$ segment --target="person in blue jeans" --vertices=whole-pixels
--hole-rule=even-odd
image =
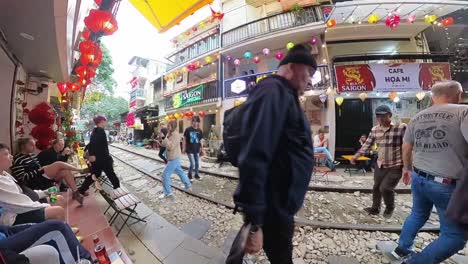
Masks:
[[[166,148],[167,158],[168,162],[165,169],[163,173],[163,194],[158,198],[170,198],[174,196],[171,190],[171,177],[174,172],[179,176],[183,184],[185,189],[190,190],[191,188],[191,183],[189,179],[183,170],[180,163],[181,149],[180,144],[181,138],[180,134],[176,131],[177,125],[177,121],[173,120],[168,123],[168,133],[164,140],[162,141],[161,145]]]
[[[403,160],[404,164],[403,181],[406,185],[412,181],[413,208],[410,214],[404,223],[397,248],[391,253],[390,257],[408,264],[432,264],[439,263],[449,258],[465,247],[466,239],[462,226],[447,217],[446,210],[460,173],[468,162],[468,106],[457,104],[461,98],[462,92],[462,86],[457,81],[445,81],[434,84],[431,90],[432,94],[433,106],[415,115],[409,124],[403,140]],[[437,209],[440,223],[440,236],[419,253],[414,253],[412,247],[416,235],[430,217],[433,206]]]
[[[336,166],[340,164],[340,162],[334,161],[332,156],[328,149],[327,150],[328,144],[328,139],[325,135],[325,133],[323,129],[319,129],[318,134],[314,137],[313,141],[314,145],[314,153],[322,153],[326,154],[325,165],[332,170],[334,170]]]
[[[200,122],[200,117],[194,116],[192,119],[192,126],[187,128],[184,133],[183,152],[187,154],[190,164],[188,175],[189,179],[192,180],[192,175],[194,175],[195,179],[200,180],[202,179],[199,175],[199,159],[200,155],[203,156],[202,140],[203,134],[202,130],[199,128]]]

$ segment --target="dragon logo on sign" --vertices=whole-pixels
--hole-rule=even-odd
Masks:
[[[361,76],[360,69],[359,67],[346,67],[343,69],[343,73],[346,78],[345,80],[346,84],[350,85],[351,84],[361,84],[365,81],[364,80]]]

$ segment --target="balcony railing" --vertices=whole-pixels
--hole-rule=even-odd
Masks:
[[[193,101],[188,103],[184,103],[181,107],[175,108],[174,105],[174,100],[175,96],[179,94],[186,93],[190,94],[191,90],[199,88],[197,87],[180,92],[166,98],[164,102],[165,107],[166,111],[176,110],[175,109],[187,107],[195,105],[208,103],[212,102],[216,102],[220,96],[220,92],[218,86],[218,81],[214,81],[202,84],[200,84],[204,86],[199,100]],[[186,97],[186,94],[180,96],[183,98]]]
[[[219,48],[219,33],[215,34],[207,37],[197,42],[192,45],[185,48],[176,53],[171,59],[175,63],[168,66],[168,71],[190,60],[212,51]]]
[[[227,31],[222,34],[222,46],[227,47],[243,41],[277,31],[286,29],[311,23],[321,21],[322,19],[321,8],[313,6],[314,7],[306,7],[298,11],[291,11],[270,16],[256,20]]]
[[[271,72],[266,72],[248,75],[238,77],[225,80],[224,83],[224,98],[231,98],[242,97],[247,96],[250,90],[255,87],[256,83],[263,78],[267,76],[275,73],[275,71],[269,71]],[[314,74],[312,87],[311,87],[306,90],[324,90],[331,86],[332,83],[331,79],[331,75],[329,70],[328,65],[319,65],[315,74]]]

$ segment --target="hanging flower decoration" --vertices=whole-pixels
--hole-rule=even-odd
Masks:
[[[288,42],[286,46],[287,50],[289,50],[293,48],[294,47],[294,43],[292,42]]]
[[[315,45],[317,43],[317,39],[315,36],[310,39],[310,44]]]
[[[332,19],[328,20],[326,24],[328,28],[332,28],[336,26],[336,21],[335,19]]]
[[[378,15],[377,14],[373,14],[369,16],[368,19],[368,23],[371,24],[376,24],[379,20],[380,19]]]
[[[252,57],[252,52],[248,51],[247,50],[244,54],[244,58],[249,59]]]
[[[400,23],[401,18],[400,15],[396,14],[397,13],[393,13],[388,16],[387,17],[385,22],[386,26],[392,29],[392,30],[398,27]]]
[[[448,17],[442,20],[442,24],[445,28],[446,27],[453,24],[454,22],[454,21],[453,17]]]
[[[93,32],[99,35],[110,35],[117,31],[118,27],[117,22],[112,13],[102,10],[92,9],[89,14],[84,20],[85,25]]]
[[[416,15],[412,14],[411,14],[407,16],[406,21],[411,24],[415,22],[416,20]]]
[[[416,93],[416,97],[419,101],[423,100],[426,94],[427,93],[423,91],[419,91],[421,92]]]
[[[269,55],[270,51],[268,48],[264,48],[262,51],[263,54],[265,55]]]
[[[256,56],[253,58],[254,63],[258,64],[261,60],[260,57]]]
[[[281,52],[276,52],[275,57],[277,60],[281,60],[283,58],[284,54]]]
[[[361,93],[360,92],[359,97],[363,102],[367,99],[368,95],[367,93]]]
[[[433,24],[436,23],[437,19],[437,16],[435,15],[426,15],[425,18],[425,22],[429,24]]]
[[[234,65],[239,66],[240,64],[240,60],[239,59],[235,59],[234,61]]]
[[[220,21],[223,19],[224,15],[224,13],[220,12],[214,11],[210,5],[211,15],[211,22],[213,22],[216,18],[219,22]]]

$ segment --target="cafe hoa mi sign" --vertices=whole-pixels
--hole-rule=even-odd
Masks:
[[[190,90],[183,91],[179,93],[174,94],[172,98],[172,104],[174,108],[178,108],[183,107],[188,104],[196,102],[203,100],[203,92],[204,86],[200,85]]]

